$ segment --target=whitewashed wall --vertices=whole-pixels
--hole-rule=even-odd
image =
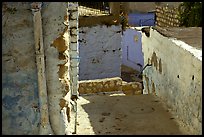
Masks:
[[[79,70],[79,80],[84,80],[97,79],[115,77],[120,77],[121,75],[121,61],[122,63],[121,56],[122,52],[121,39],[121,26],[117,26],[113,25],[111,26],[101,25],[97,25],[99,26],[87,27],[80,27],[79,30],[79,53],[80,57]]]
[[[163,36],[155,30],[150,29],[150,37],[146,37],[143,33],[142,40],[143,49],[144,57],[144,63],[147,64],[148,62],[154,66],[146,68],[143,73],[144,89],[144,94],[155,94],[165,100],[168,106],[171,107],[176,116],[189,127],[189,132],[193,134],[202,134],[202,84],[202,51],[198,50],[183,42],[175,39],[169,38]]]
[[[68,12],[76,13],[78,9],[73,9],[77,3],[69,5],[69,10],[67,13],[68,3],[64,2],[44,2],[41,9],[43,36],[43,42],[45,58],[45,70],[47,93],[49,112],[49,114],[41,112],[40,106],[47,106],[39,100],[39,96],[45,96],[45,94],[39,95],[39,88],[36,61],[36,57],[34,33],[37,30],[34,30],[33,15],[31,9],[31,2],[5,2],[2,7],[3,14],[2,15],[2,68],[2,134],[7,135],[32,135],[45,134],[64,135],[69,131],[65,131],[68,127],[70,130],[70,126],[67,126],[69,113],[65,110],[73,108],[69,104],[70,100],[69,96],[67,97],[69,91],[69,87],[74,86],[77,87],[78,83],[78,79],[73,75],[77,70],[78,65],[74,66],[71,71],[68,71],[68,66],[72,66],[75,62],[70,58],[72,54],[77,54],[77,50],[72,49],[73,47],[77,49],[78,47],[77,42],[71,46],[70,41],[72,42],[73,38],[69,36],[68,28],[62,22],[68,23]],[[43,123],[50,123],[51,131],[45,133],[47,127],[49,127]],[[72,22],[73,27],[77,29],[77,21]],[[49,117],[45,117],[41,120],[41,115],[45,116],[49,115]],[[76,20],[78,15],[74,16],[70,16]],[[70,122],[74,121],[74,118],[70,117]],[[69,28],[70,32],[76,30]],[[72,77],[68,79],[70,72]],[[68,81],[72,82],[71,86]]]

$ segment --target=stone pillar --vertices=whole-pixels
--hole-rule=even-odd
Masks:
[[[70,119],[70,114],[68,113],[71,107],[69,104],[68,96],[69,94],[68,68],[67,64],[69,63],[68,56],[68,48],[69,40],[67,26],[62,22],[67,22],[67,18],[68,14],[67,11],[67,7],[68,7],[66,2],[43,2],[42,12],[43,30],[43,35],[45,50],[46,77],[47,87],[48,98],[49,118],[52,130],[54,135],[65,135],[68,127],[68,122]]]
[[[69,94],[71,98],[69,98],[72,103],[74,105],[70,111],[70,120],[68,128],[67,134],[76,134],[76,130],[77,112],[77,104],[78,92],[79,84],[78,86],[79,72],[79,59],[78,40],[78,15],[79,17],[78,10],[78,2],[68,2],[68,29],[69,37],[68,58],[69,62],[68,67],[69,86]]]
[[[70,81],[71,95],[78,95],[78,76],[79,70],[78,72],[79,58],[78,41],[78,2],[69,2],[68,5],[68,12],[69,16],[68,21],[69,25],[68,26],[68,30],[70,35],[69,36],[70,41],[69,42],[69,48],[68,53],[69,51],[70,65],[69,71],[70,77]]]

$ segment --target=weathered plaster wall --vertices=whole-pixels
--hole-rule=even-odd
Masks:
[[[35,134],[39,132],[40,113],[39,112],[38,87],[37,72],[35,60],[34,34],[33,25],[33,18],[32,14],[30,10],[30,4],[27,2],[9,2],[3,4],[2,11],[2,74],[2,134],[9,134],[13,135],[26,134]]]
[[[145,69],[143,75],[144,89],[143,93],[148,94],[155,94],[163,99],[166,103],[178,117],[189,129],[189,134],[202,134],[202,80],[202,51],[196,49],[181,41],[172,38],[168,38],[163,36],[155,30],[151,29],[150,32],[150,37],[146,37],[144,32],[142,38],[142,44],[144,56],[144,63],[146,64],[148,63],[153,65]]]
[[[49,109],[50,123],[52,126],[53,133],[58,135],[59,134],[65,134],[66,122],[68,118],[69,114],[66,110],[69,109],[68,103],[68,99],[64,97],[68,94],[69,89],[68,74],[68,44],[69,40],[68,35],[68,27],[63,24],[63,22],[67,22],[67,15],[68,17],[67,10],[68,4],[64,2],[65,3],[61,3],[45,2],[43,8],[42,8],[43,30],[44,41],[46,60],[46,70],[47,88],[49,104]]]
[[[79,30],[79,53],[80,57],[79,70],[79,80],[84,80],[97,79],[115,77],[120,77],[121,73],[120,67],[122,62],[121,58],[122,54],[121,37],[121,28],[122,27],[113,25],[109,26],[103,25],[96,25],[98,26],[88,27],[80,27]]]
[[[41,114],[39,110],[41,105],[47,105],[39,102],[38,89],[38,81],[35,50],[35,42],[34,31],[33,16],[36,14],[32,14],[30,2],[15,2],[11,3],[4,3],[3,9],[2,40],[3,45],[2,60],[2,117],[3,121],[2,134],[23,134],[23,135],[44,133],[45,134],[58,134],[62,135],[69,134],[70,111],[71,111],[70,101],[71,91],[69,82],[72,81],[72,89],[73,87],[76,91],[78,87],[77,85],[78,79],[73,75],[68,74],[76,72],[78,67],[77,62],[73,62],[71,58],[73,54],[77,54],[77,49],[76,51],[72,48],[78,49],[78,37],[75,38],[73,35],[77,35],[78,25],[76,19],[78,18],[78,14],[74,14],[78,10],[76,4],[77,3],[55,2],[44,2],[41,10],[43,35],[43,39],[45,66],[46,87],[47,89],[48,99],[49,117],[43,117],[45,118],[40,120]],[[51,126],[52,133],[41,132],[40,129],[42,122],[46,123]],[[74,15],[68,15],[68,10],[70,10]],[[76,42],[71,47],[71,43],[75,40]],[[68,22],[73,28],[67,26]],[[73,64],[76,66],[70,69]],[[73,37],[69,37],[71,33]],[[41,127],[42,131],[44,127]]]

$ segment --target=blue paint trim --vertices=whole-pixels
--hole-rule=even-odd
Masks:
[[[12,97],[7,95],[3,97],[2,102],[2,106],[4,106],[4,108],[8,109],[6,110],[11,110],[12,109],[16,106],[18,102],[22,97],[23,96],[19,95],[15,97]]]

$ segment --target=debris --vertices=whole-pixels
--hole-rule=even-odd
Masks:
[[[109,111],[107,114],[107,112],[103,112],[102,115],[105,116],[109,116],[110,115]]]
[[[103,118],[100,118],[99,122],[103,122],[105,119],[105,117],[101,117]]]

